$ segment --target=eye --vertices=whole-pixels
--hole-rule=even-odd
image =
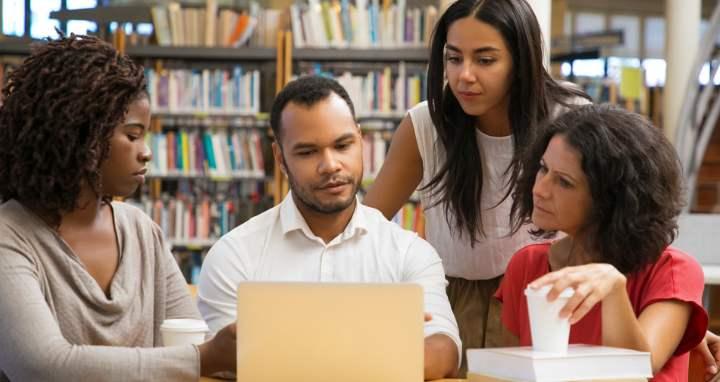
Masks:
[[[336,149],[341,150],[345,150],[349,148],[350,147],[350,143],[340,143],[336,145]]]
[[[475,60],[481,65],[487,66],[492,64],[496,62],[496,59],[492,57],[480,57]]]
[[[448,55],[446,58],[447,62],[455,64],[462,62],[462,58],[458,56],[452,55]]]
[[[314,153],[314,150],[303,150],[295,153],[296,155],[301,156],[309,156]]]
[[[133,142],[139,139],[140,139],[140,137],[136,135],[132,134],[127,134],[127,136],[130,142]]]
[[[561,177],[558,177],[558,183],[561,187],[566,188],[572,188],[572,183]]]
[[[546,174],[548,171],[548,169],[543,161],[541,161],[538,169],[538,173]]]

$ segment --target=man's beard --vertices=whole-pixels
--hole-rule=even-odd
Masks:
[[[294,196],[304,205],[312,211],[325,214],[334,214],[342,211],[353,205],[354,201],[361,182],[359,178],[356,180],[349,176],[339,176],[331,177],[322,182],[321,185],[333,181],[339,181],[349,183],[354,187],[347,200],[341,200],[330,203],[324,203],[315,196],[314,192],[315,186],[304,187],[299,185],[295,180],[293,175],[287,169],[287,174],[290,188]]]

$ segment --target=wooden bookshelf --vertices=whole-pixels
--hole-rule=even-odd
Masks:
[[[365,49],[309,48],[293,49],[293,59],[299,61],[341,61],[364,62],[396,62],[400,61],[420,63],[427,63],[429,55],[429,50],[425,48],[397,47],[399,48],[381,48]]]
[[[235,48],[213,47],[169,47],[150,45],[140,46],[128,46],[126,52],[130,56],[136,58],[163,59],[193,60],[196,61],[222,61],[226,62],[239,61],[245,62],[252,61],[271,61],[275,60],[275,48],[245,47]]]

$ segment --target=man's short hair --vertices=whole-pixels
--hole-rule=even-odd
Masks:
[[[354,120],[355,116],[355,112],[353,104],[346,90],[336,81],[329,78],[318,76],[304,76],[287,84],[276,97],[272,106],[270,120],[271,127],[278,143],[280,143],[281,131],[281,114],[288,103],[292,102],[303,106],[310,107],[321,101],[327,99],[333,92],[341,97],[347,104],[351,112]]]

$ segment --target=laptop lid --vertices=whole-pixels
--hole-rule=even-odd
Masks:
[[[421,286],[414,284],[293,283],[271,282],[248,282],[239,284],[237,295],[237,381],[270,382],[309,381],[318,382],[389,381],[410,382],[423,380],[424,341],[423,326],[423,296]]]

